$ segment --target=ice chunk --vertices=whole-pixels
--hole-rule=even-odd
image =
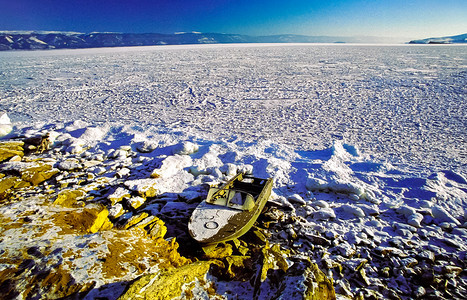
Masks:
[[[192,154],[198,151],[199,147],[199,146],[191,142],[187,141],[186,141],[179,144],[175,145],[172,152],[175,156],[176,154],[181,155],[187,155]]]
[[[350,213],[357,217],[365,217],[365,213],[364,212],[361,208],[350,205],[344,204],[346,205],[342,205],[341,208],[344,212]]]
[[[101,129],[102,128],[94,127],[88,127],[84,132],[79,138],[86,141],[98,141],[102,140],[106,133],[106,132]]]
[[[189,156],[183,155],[173,155],[175,156],[170,156],[164,159],[160,168],[157,168],[152,172],[151,177],[155,178],[160,177],[168,178],[174,175],[178,172],[182,170],[191,166],[192,164],[192,160]]]
[[[2,113],[0,117],[0,137],[2,137],[10,133],[11,132],[13,127],[12,127],[10,119],[7,114],[8,113]]]
[[[294,194],[290,196],[287,199],[291,202],[292,202],[302,205],[306,205],[306,201],[299,195],[298,194]]]
[[[437,205],[436,205],[431,208],[433,217],[439,221],[440,222],[447,222],[457,224],[455,225],[460,226],[460,222],[455,218],[448,212],[443,208]]]
[[[313,219],[318,220],[325,220],[337,218],[333,209],[328,207],[329,208],[321,208],[320,210],[313,213]]]
[[[327,182],[321,179],[309,177],[306,182],[306,188],[309,190],[321,190],[327,188]]]

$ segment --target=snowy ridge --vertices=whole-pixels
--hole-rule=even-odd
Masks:
[[[467,43],[467,32],[466,34],[462,34],[453,36],[439,37],[428,38],[419,40],[413,40],[409,42],[412,44],[450,44],[461,43],[459,44]]]

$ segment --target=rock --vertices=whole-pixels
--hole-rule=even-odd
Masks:
[[[133,216],[128,219],[121,228],[122,229],[127,229],[137,224],[149,216],[148,213],[144,212],[141,213]]]
[[[274,203],[281,207],[282,207],[288,210],[295,211],[295,209],[293,205],[284,197],[283,196],[279,196],[277,197],[270,200],[268,200],[272,203]]]
[[[291,202],[301,205],[306,205],[306,201],[299,195],[298,194],[294,194],[290,196],[287,199]]]
[[[21,187],[26,186],[31,184],[29,183],[24,181],[17,177],[13,176],[7,176],[0,179],[0,200],[5,199],[7,199],[12,192],[12,190]]]
[[[285,220],[285,213],[282,211],[274,207],[272,207],[262,214],[262,218],[268,221],[272,221],[277,222]]]
[[[284,300],[297,299],[320,299],[324,300],[331,299],[336,299],[335,291],[333,286],[332,279],[330,279],[319,269],[317,265],[305,260],[295,261],[293,265],[288,269],[281,283],[278,293],[272,298]]]
[[[131,197],[131,198],[127,200],[128,205],[134,209],[136,209],[142,205],[146,200],[146,199],[139,196],[135,196],[137,197]]]
[[[119,202],[126,198],[130,198],[131,194],[128,190],[122,187],[118,187],[114,192],[107,196],[107,198],[110,202],[111,200],[111,204],[114,205]]]
[[[378,253],[385,256],[389,254],[390,254],[401,257],[405,257],[407,256],[401,249],[393,247],[387,247],[379,246],[374,250]]]
[[[418,264],[418,262],[415,258],[409,257],[402,259],[401,262],[403,266],[407,268],[411,268],[416,265]]]
[[[253,272],[247,268],[251,265],[252,261],[251,257],[242,255],[243,256],[236,255],[232,255],[224,258],[226,266],[220,273],[220,278],[227,277],[228,280],[245,281],[251,278]]]
[[[361,218],[365,217],[365,213],[364,212],[361,208],[354,206],[346,204],[345,204],[341,206],[341,209],[345,212],[352,214],[357,217]]]
[[[70,189],[66,190],[60,191],[57,197],[53,203],[55,205],[60,205],[64,207],[74,207],[77,205],[77,201],[83,199],[86,194],[86,192],[82,190],[77,190]]]
[[[456,266],[453,266],[447,265],[443,267],[443,273],[445,274],[454,275],[452,276],[456,277],[464,270],[460,267]]]
[[[332,244],[326,239],[320,236],[313,234],[308,233],[304,236],[308,239],[314,244],[317,245],[328,246]]]
[[[162,240],[167,232],[167,228],[162,220],[156,217],[155,216],[155,220],[149,225],[149,231],[148,229],[149,236],[153,239],[157,239],[162,238]]]
[[[2,165],[4,171],[8,171],[19,172],[21,175],[21,179],[30,183],[35,186],[49,179],[53,176],[57,174],[59,170],[52,167],[52,165],[48,163],[44,163],[40,161],[34,162],[9,162]]]
[[[432,213],[433,217],[439,221],[440,223],[443,222],[447,222],[456,224],[456,226],[460,226],[462,224],[448,212],[443,208],[439,206],[436,205],[432,207]]]
[[[426,295],[426,291],[424,287],[422,286],[417,287],[414,291],[413,294],[413,296],[416,298],[421,298]]]
[[[156,179],[150,178],[146,178],[148,179],[141,179],[131,180],[124,182],[124,185],[130,190],[138,193],[141,197],[145,198],[150,197],[154,197],[156,196],[158,192],[156,188],[157,184],[158,183]]]
[[[195,191],[185,191],[179,194],[179,198],[180,198],[186,201],[184,202],[191,203],[198,202],[201,200],[201,196],[202,196],[199,192]]]
[[[400,228],[395,231],[397,235],[408,238],[411,238],[413,234],[412,233],[412,232],[406,229],[402,229]]]
[[[233,247],[231,244],[227,243],[220,243],[215,247],[209,250],[204,256],[208,259],[222,259],[232,255],[233,253]]]
[[[4,161],[15,156],[23,157],[24,156],[24,152],[23,145],[24,147],[24,142],[20,141],[4,141],[0,142],[0,162]]]
[[[143,276],[132,283],[124,294],[120,296],[119,300],[134,299],[171,299],[182,295],[183,286],[188,284],[197,280],[200,281],[204,279],[210,268],[213,263],[212,261],[199,261],[177,268],[173,268],[166,271],[161,271],[157,273]]]
[[[78,160],[74,158],[70,158],[58,163],[57,166],[58,169],[64,171],[74,171],[83,168],[82,164]]]
[[[107,157],[110,159],[124,160],[125,159],[129,156],[129,154],[128,150],[119,148],[121,149],[118,149],[112,150],[108,153]]]
[[[107,230],[112,228],[113,224],[109,221],[108,217],[109,213],[107,209],[97,206],[95,207],[88,207],[58,214],[55,218],[55,224],[61,227],[65,232],[69,232],[71,230],[78,233],[95,233],[102,230]]]
[[[426,260],[433,263],[435,260],[435,254],[431,251],[427,250],[423,250],[423,251],[417,253],[416,257],[420,260]]]
[[[123,208],[122,204],[118,203],[117,203],[111,207],[109,211],[109,216],[113,218],[117,218],[124,214],[125,212],[124,208]]]
[[[89,169],[89,171],[96,175],[100,175],[105,173],[106,171],[107,173],[107,169],[105,167],[101,166],[97,167],[96,167]]]
[[[131,170],[127,168],[122,168],[116,172],[115,176],[118,178],[122,178],[129,175],[131,172]]]
[[[322,220],[335,219],[336,217],[334,210],[331,208],[321,208],[320,210],[313,213],[313,219],[318,220]]]
[[[175,145],[173,149],[172,154],[177,155],[189,155],[194,153],[198,151],[199,147],[199,146],[191,142],[187,141],[186,141],[179,144]]]
[[[158,148],[158,144],[156,142],[149,140],[145,140],[141,142],[136,144],[136,150],[143,153],[149,153],[153,151]]]
[[[346,242],[344,242],[340,244],[331,249],[330,248],[331,252],[336,252],[344,257],[349,258],[353,257],[356,253],[356,251],[355,246],[353,246]]]
[[[461,248],[462,245],[460,243],[453,239],[447,238],[442,238],[441,241],[445,243],[446,245],[459,249],[457,248]]]

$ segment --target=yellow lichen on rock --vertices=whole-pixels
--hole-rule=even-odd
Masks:
[[[310,267],[305,271],[305,275],[307,278],[306,285],[307,283],[307,288],[306,295],[305,299],[316,300],[328,300],[336,299],[335,291],[333,285],[332,279],[330,279],[319,269],[318,264],[312,263]]]
[[[77,201],[78,200],[82,199],[86,194],[86,192],[82,190],[75,190],[67,189],[69,190],[64,190],[60,192],[57,196],[56,200],[52,203],[55,205],[60,205],[66,207],[73,207],[76,205]]]
[[[109,213],[107,209],[103,208],[96,207],[94,208],[84,208],[79,210],[71,211],[64,211],[57,213],[54,217],[55,224],[59,226],[65,233],[83,234],[90,233],[95,233],[101,230],[106,230],[112,228],[112,224],[108,218]]]
[[[11,193],[11,189],[17,187],[22,181],[20,178],[12,176],[8,176],[0,179],[0,200],[8,198],[9,194]]]
[[[0,142],[0,162],[4,161],[9,158],[16,156],[24,157],[24,151],[23,149],[24,143],[20,141],[6,141],[4,142]]]
[[[22,180],[27,181],[34,185],[37,185],[49,179],[53,176],[59,172],[59,170],[58,169],[54,169],[51,165],[47,164],[44,164],[40,163],[40,164],[30,167],[24,170],[21,175]]]
[[[128,230],[112,230],[100,233],[104,240],[106,240],[108,250],[108,254],[104,257],[102,265],[102,276],[109,279],[122,277],[135,272],[141,274],[151,267],[157,266],[161,269],[169,269],[182,266],[192,261],[182,256],[177,252],[178,244],[175,240],[167,241],[163,239],[153,240],[147,238],[145,231],[139,228],[133,228]]]
[[[105,228],[107,229],[109,227],[109,223],[112,224],[109,220],[108,218],[109,212],[108,210],[104,208],[103,210],[98,213],[92,225],[88,230],[88,232],[93,233],[95,233],[100,230],[98,229]],[[111,226],[109,229],[112,228]]]
[[[155,274],[152,274],[144,276],[132,283],[128,290],[119,298],[119,300],[134,299],[171,299],[181,295],[183,285],[198,280],[202,280],[206,275],[212,263],[209,261],[199,261],[184,266]]]
[[[125,224],[126,225],[123,225],[122,229],[127,229],[135,225],[149,216],[149,214],[145,212],[143,212],[139,214],[131,217]]]
[[[223,273],[231,280],[236,280],[243,281],[249,279],[252,271],[252,265],[251,267],[252,262],[250,256],[244,256],[234,255],[225,258],[226,265],[226,269]]]
[[[211,250],[204,255],[208,259],[220,259],[224,258],[233,254],[233,248],[231,244],[227,243],[221,243],[216,246],[216,247],[211,249]]]
[[[156,217],[155,218],[149,226],[149,232],[148,230],[149,236],[153,239],[155,239],[164,238],[164,237],[167,232],[167,228],[165,225],[164,221]]]

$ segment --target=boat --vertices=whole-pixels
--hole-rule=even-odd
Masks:
[[[241,173],[236,173],[238,174],[221,187],[210,187],[207,198],[200,203],[192,213],[188,226],[189,233],[193,239],[200,243],[206,253],[220,243],[236,239],[246,233],[253,225],[262,211],[270,196],[273,183],[272,178],[264,179],[251,176]]]

